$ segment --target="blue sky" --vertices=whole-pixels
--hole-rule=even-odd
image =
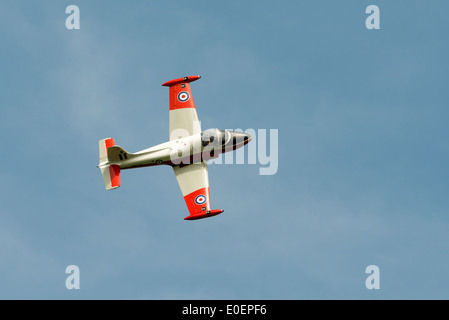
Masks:
[[[0,133],[3,145],[0,192],[0,299],[448,299],[449,227],[448,120],[449,114],[447,15],[449,4],[445,1],[343,1],[170,1],[58,1],[0,1],[0,109]],[[279,171],[273,176],[259,176],[259,165],[211,165],[209,169],[212,206],[226,211],[214,218],[191,222],[182,220],[188,213],[171,167],[161,167],[123,171],[121,189],[106,192],[98,168],[98,140],[109,136],[131,153],[168,140],[168,90],[160,85],[169,79],[198,74],[203,78],[192,84],[192,91],[203,128],[279,129]],[[65,268],[75,263],[81,270],[81,290],[67,290]],[[80,6],[81,30],[65,29],[66,7],[71,4]],[[380,7],[381,30],[367,30],[365,8],[372,3]],[[366,266],[379,265],[381,290],[366,290]]]

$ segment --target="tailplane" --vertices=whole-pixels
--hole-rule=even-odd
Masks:
[[[120,187],[120,165],[109,164],[109,161],[114,161],[110,159],[113,157],[117,156],[120,160],[119,153],[122,158],[124,154],[119,152],[122,150],[127,154],[121,147],[115,146],[114,138],[107,138],[99,141],[99,163],[98,167],[100,168],[105,184],[106,190],[111,190]]]
[[[106,165],[104,166],[99,166],[100,169],[103,177],[106,189],[107,190],[112,190],[117,188],[120,187],[120,166],[116,165]]]

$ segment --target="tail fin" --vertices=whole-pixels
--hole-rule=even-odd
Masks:
[[[113,146],[115,146],[115,142],[113,138],[107,138],[99,141],[99,164],[101,165],[107,162],[108,162],[108,149]]]
[[[106,190],[111,190],[120,187],[120,166],[116,165],[108,165],[109,157],[109,151],[111,147],[118,148],[114,147],[115,143],[113,138],[106,138],[108,139],[103,139],[99,141],[99,167],[101,171],[105,184]]]
[[[126,160],[133,157],[134,155],[129,153],[119,146],[112,146],[108,148],[108,153],[107,157],[109,162],[120,161]]]

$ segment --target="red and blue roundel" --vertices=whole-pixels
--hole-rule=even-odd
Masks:
[[[195,199],[196,200],[194,200],[196,204],[200,205],[204,204],[207,200],[206,196],[205,196],[201,194],[202,195],[198,195]]]
[[[189,100],[189,98],[190,96],[188,92],[184,91],[183,91],[178,94],[177,99],[181,102],[187,102],[185,101]]]

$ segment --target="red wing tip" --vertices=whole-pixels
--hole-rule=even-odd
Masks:
[[[197,75],[193,75],[195,76],[188,76],[181,78],[174,79],[166,82],[161,85],[170,87],[181,83],[187,83],[195,81],[201,78],[201,76]]]
[[[185,220],[194,220],[206,218],[214,216],[224,212],[224,210],[218,209],[214,209],[216,210],[212,210],[205,212],[207,213],[193,214],[188,216],[183,219]]]

